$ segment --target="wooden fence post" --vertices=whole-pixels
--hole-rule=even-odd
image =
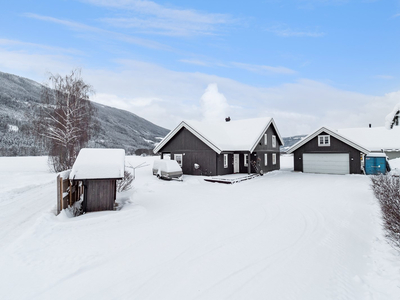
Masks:
[[[60,181],[61,179],[59,174],[57,177],[57,215],[59,214],[61,210],[61,206],[60,203],[61,205],[62,194],[62,190],[60,185]]]

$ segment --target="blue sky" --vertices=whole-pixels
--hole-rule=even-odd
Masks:
[[[215,109],[222,107],[221,115],[230,115],[234,119],[268,116],[274,117],[284,136],[309,132],[323,125],[335,128],[367,126],[368,122],[376,126],[383,126],[385,116],[400,99],[400,1],[301,0],[283,1],[277,0],[255,1],[176,1],[92,0],[66,1],[9,1],[3,4],[0,13],[0,70],[44,82],[47,71],[63,74],[76,67],[82,68],[83,77],[96,89],[95,101],[131,111],[161,126],[172,128],[183,119],[200,119],[214,106],[212,102],[205,105],[200,100],[209,84],[213,84],[215,95]],[[228,105],[219,105],[222,98]]]

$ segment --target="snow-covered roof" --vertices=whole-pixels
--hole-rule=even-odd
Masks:
[[[360,128],[355,128],[341,129],[337,130],[338,133],[343,135],[360,144],[372,151],[393,150],[400,149],[400,126],[395,126],[390,130],[384,127]]]
[[[162,140],[153,150],[155,154],[177,133],[184,127],[196,136],[217,153],[220,153],[224,151],[248,151],[253,152],[258,143],[261,139],[267,128],[272,124],[277,134],[279,143],[283,145],[283,140],[278,130],[273,118],[256,118],[254,119],[249,119],[225,122],[210,122],[188,121],[183,121]]]
[[[74,180],[91,179],[118,179],[124,177],[125,161],[125,149],[93,149],[85,148],[80,150],[80,151],[71,171],[69,178]]]
[[[369,153],[370,151],[369,149],[364,147],[364,145],[361,145],[350,138],[349,137],[337,132],[337,131],[332,130],[325,127],[322,127],[319,129],[307,136],[303,139],[295,144],[289,149],[287,151],[288,154],[292,153],[299,148],[317,136],[323,132],[327,133],[330,135],[356,149],[363,153]]]
[[[387,155],[385,153],[379,152],[371,152],[373,153],[370,153],[366,156],[369,157],[385,157],[386,159]]]
[[[388,130],[389,129],[393,128],[393,125],[395,121],[395,117],[398,116],[399,116],[400,110],[400,104],[399,102],[387,116],[386,115],[385,122],[385,126]]]

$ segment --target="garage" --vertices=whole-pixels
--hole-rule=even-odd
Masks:
[[[362,165],[361,160],[364,155],[369,153],[369,150],[341,135],[337,131],[331,130],[325,127],[321,128],[303,139],[291,147],[286,153],[293,154],[294,164],[294,171],[308,173],[331,174],[362,174]]]
[[[303,153],[303,172],[308,173],[336,174],[350,174],[350,159],[348,153]]]

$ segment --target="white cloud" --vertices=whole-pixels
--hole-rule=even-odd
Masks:
[[[16,40],[4,39],[0,38],[0,46],[22,46],[30,48],[34,48],[41,49],[49,51],[63,52],[71,54],[81,55],[85,54],[83,52],[75,49],[69,48],[64,48],[45,45],[41,44],[25,42],[20,41]]]
[[[258,73],[267,73],[288,74],[294,74],[297,72],[293,70],[285,67],[280,66],[276,67],[264,65],[256,65],[243,63],[233,62],[231,64],[236,67],[239,68],[244,69],[251,72]]]
[[[307,79],[303,79],[273,87],[256,87],[227,78],[201,73],[178,72],[166,69],[157,65],[131,60],[115,60],[118,67],[115,71],[98,69],[83,68],[82,75],[87,82],[93,85],[97,93],[94,100],[104,104],[113,106],[130,111],[158,125],[171,129],[184,119],[201,120],[205,111],[200,102],[203,94],[219,97],[217,118],[225,117],[228,113],[233,120],[248,118],[272,116],[276,121],[282,136],[288,136],[298,134],[306,134],[321,126],[337,128],[366,126],[371,123],[375,126],[384,126],[385,117],[400,100],[400,91],[380,96],[374,96],[342,90],[327,84]],[[79,61],[65,55],[44,55],[0,48],[0,70],[27,77],[41,82],[45,77],[45,71],[56,73],[67,73],[74,67],[79,66]],[[203,92],[210,83],[216,83],[208,88],[208,92]],[[229,108],[224,103],[229,103]],[[217,91],[217,87],[223,94]]]
[[[134,28],[148,33],[179,36],[198,35],[204,35],[215,34],[218,30],[220,25],[231,23],[233,20],[229,15],[216,13],[207,13],[189,9],[180,9],[163,6],[152,1],[142,0],[119,0],[115,1],[97,0],[85,0],[83,1],[95,5],[116,8],[124,11],[124,16],[120,16],[112,18],[104,18],[103,21],[113,26],[128,28]],[[130,11],[134,13],[134,16],[129,16]]]
[[[132,44],[134,44],[148,48],[171,50],[171,48],[167,46],[154,41],[149,40],[136,37],[129,35],[119,33],[91,26],[77,22],[61,19],[56,18],[48,16],[44,16],[31,13],[25,13],[24,16],[30,18],[62,25],[67,27],[72,30],[83,32],[88,32],[121,41]]]
[[[207,62],[201,60],[193,59],[183,59],[179,60],[179,61],[184,63],[196,65],[201,66],[210,66],[211,64]]]
[[[290,28],[286,25],[282,25],[278,26],[274,26],[266,29],[266,31],[272,32],[273,33],[278,36],[285,37],[312,37],[316,38],[318,37],[322,37],[326,35],[326,33],[318,31],[302,30],[295,29],[295,30]]]
[[[250,72],[261,74],[293,74],[298,73],[293,70],[286,67],[278,66],[257,65],[237,62],[224,63],[213,61],[208,61],[196,59],[183,59],[179,60],[179,61],[184,63],[207,67],[213,67],[236,68],[246,70]]]
[[[30,79],[35,80],[41,83],[46,76],[45,75],[49,72],[58,73],[68,73],[74,66],[79,65],[79,62],[66,55],[54,54],[42,54],[16,50],[11,50],[0,47],[0,69],[1,71],[15,74],[18,71],[21,76],[25,76]]]
[[[203,118],[203,121],[217,121],[224,122],[229,113],[229,106],[227,100],[223,94],[219,92],[217,84],[213,83],[208,85],[204,93],[201,97],[200,101]]]
[[[396,14],[391,18],[395,18],[400,17],[400,13],[398,13]]]

